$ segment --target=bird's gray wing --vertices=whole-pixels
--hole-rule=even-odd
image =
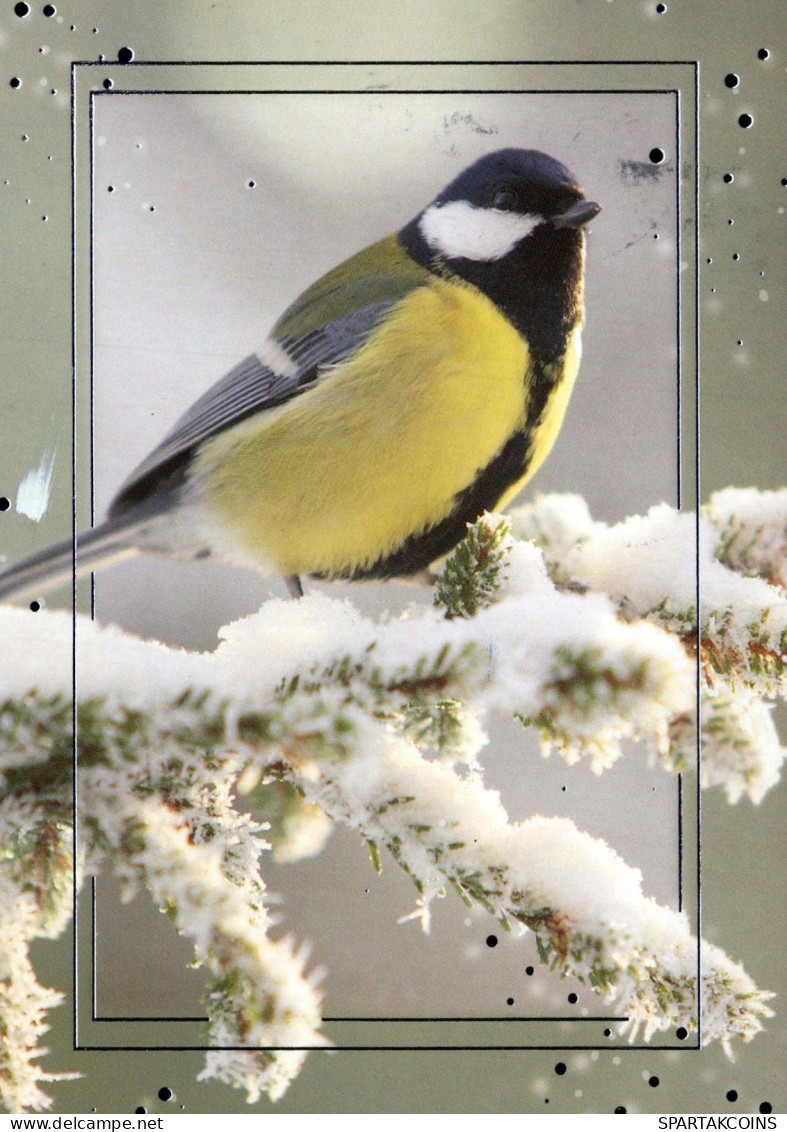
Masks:
[[[110,518],[123,513],[153,496],[161,497],[169,479],[174,476],[169,488],[174,488],[191,453],[207,440],[253,415],[276,407],[311,388],[328,368],[345,359],[364,343],[389,310],[401,299],[401,293],[368,304],[298,337],[286,334],[272,338],[267,348],[248,356],[201,396],[177,422],[171,431],[127,479],[110,508]]]

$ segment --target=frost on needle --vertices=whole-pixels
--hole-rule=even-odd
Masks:
[[[446,565],[435,589],[435,604],[380,623],[366,619],[349,603],[319,596],[266,604],[258,614],[224,628],[214,653],[190,654],[77,619],[78,703],[71,703],[71,616],[0,609],[8,665],[0,677],[0,813],[2,937],[0,941],[0,1091],[12,1111],[46,1107],[40,1043],[46,1011],[59,997],[37,985],[27,950],[32,938],[61,931],[70,909],[73,713],[79,758],[79,872],[113,869],[129,895],[146,888],[193,944],[195,962],[205,970],[210,1052],[202,1075],[244,1088],[249,1099],[282,1096],[310,1048],[322,1046],[318,981],[302,946],[271,938],[264,864],[271,837],[280,860],[319,852],[329,821],[351,828],[367,841],[378,861],[385,848],[415,883],[418,917],[427,929],[433,898],[449,889],[517,933],[533,931],[543,963],[587,984],[626,1017],[632,1037],[682,1025],[709,1040],[751,1039],[771,1010],[742,968],[692,936],[687,918],[644,896],[639,872],[565,818],[510,822],[497,794],[483,786],[481,757],[492,712],[516,717],[569,762],[587,757],[598,773],[620,757],[624,740],[642,743],[671,771],[694,765],[698,726],[705,742],[702,781],[758,800],[778,777],[782,754],[767,704],[785,688],[784,494],[724,493],[714,497],[700,520],[663,506],[613,527],[594,522],[577,497],[546,497],[506,518],[484,515]],[[234,808],[237,793],[250,793],[259,804],[256,819]]]

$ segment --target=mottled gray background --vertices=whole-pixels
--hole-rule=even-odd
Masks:
[[[671,95],[562,95],[284,96],[99,96],[95,110],[95,446],[98,513],[129,469],[198,393],[261,340],[280,310],[322,269],[407,220],[453,174],[480,153],[511,143],[546,149],[569,164],[605,210],[590,235],[585,361],[562,437],[534,489],[581,491],[598,517],[613,520],[674,496],[675,152]],[[728,484],[778,487],[783,477],[780,322],[784,277],[775,231],[783,223],[778,94],[784,56],[767,3],[712,2],[699,6],[576,2],[518,3],[429,3],[414,11],[334,2],[290,8],[240,2],[199,13],[184,6],[70,4],[47,20],[37,6],[21,21],[7,2],[0,15],[4,72],[24,80],[17,91],[3,83],[2,196],[7,331],[0,346],[6,378],[0,391],[0,492],[14,500],[17,484],[45,450],[57,444],[52,506],[38,525],[11,510],[1,516],[2,552],[11,557],[68,533],[70,391],[68,62],[133,47],[136,59],[701,59],[702,496]],[[716,1047],[700,1053],[617,1051],[567,1054],[568,1074],[556,1078],[549,1052],[353,1052],[313,1055],[277,1111],[612,1111],[617,1104],[638,1112],[754,1111],[765,1100],[781,1111],[784,1026],[779,1017],[731,1066]],[[390,862],[378,880],[356,838],[339,833],[322,860],[271,871],[270,886],[284,896],[285,926],[314,941],[314,961],[327,966],[328,1013],[504,1015],[508,995],[528,1014],[566,1014],[567,983],[522,974],[534,954],[527,938],[486,949],[488,926],[450,899],[437,906],[432,937],[394,921],[413,904],[411,887]],[[674,904],[674,784],[632,757],[601,777],[540,759],[515,730],[499,725],[487,775],[515,819],[534,812],[566,813],[643,869],[646,891]],[[703,812],[704,935],[743,963],[759,985],[780,989],[784,895],[777,872],[780,797],[777,791],[757,809],[707,795]],[[211,647],[217,627],[280,591],[275,581],[199,565],[141,562],[117,568],[98,580],[98,614],[147,635],[194,647]],[[84,1069],[84,1082],[54,1086],[57,1109],[226,1111],[245,1108],[238,1093],[194,1082],[200,1054],[71,1054],[69,1015],[56,1014],[51,1067]],[[123,910],[101,889],[101,1012],[196,1012],[200,976],[180,973],[189,953],[141,900]],[[362,589],[355,600],[372,610],[413,601],[413,591],[396,586]],[[67,985],[70,960],[64,945],[38,946],[44,978]],[[655,144],[668,155],[659,176],[633,175],[631,162],[644,162]],[[155,1093],[167,1083],[178,1099],[162,1106]],[[108,66],[105,73],[122,89],[123,69]],[[744,109],[755,116],[749,131],[736,123]],[[575,1009],[599,1010],[593,998],[582,996]],[[741,1094],[736,1107],[724,1100],[729,1087]],[[741,77],[735,90],[723,82],[731,70]]]

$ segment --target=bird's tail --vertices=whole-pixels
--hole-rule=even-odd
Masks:
[[[79,536],[75,546],[72,540],[61,542],[31,556],[0,572],[0,602],[26,597],[34,597],[73,578],[75,569],[78,575],[136,553],[134,534],[138,524],[120,523],[109,521]]]

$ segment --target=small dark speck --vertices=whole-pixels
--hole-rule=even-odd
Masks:
[[[654,240],[658,240],[660,238],[658,233],[654,233],[653,238]]]
[[[135,1109],[135,1114],[145,1114],[147,1113],[147,1109],[143,1106],[140,1106]]]
[[[247,183],[247,188],[252,189],[256,187],[256,181],[250,179]]]
[[[36,612],[40,610],[41,606],[38,601],[35,600],[30,603],[29,607],[31,611]]]
[[[561,792],[566,792],[567,790],[567,788],[564,784],[561,788]]]
[[[578,996],[576,992],[571,992],[567,997],[567,1001],[571,1004],[576,1004],[578,1000]]]
[[[731,173],[725,173],[723,178],[724,183],[731,184],[734,180],[734,175]]]
[[[711,257],[708,257],[706,261],[708,265],[709,264],[712,264],[713,261]]]
[[[495,934],[491,934],[486,937],[486,943],[488,947],[493,948],[497,946],[498,942],[498,938]]]
[[[24,2],[20,2],[14,5],[14,13],[20,18],[26,17],[30,13],[30,8],[28,4]]]
[[[738,119],[738,123],[742,128],[746,129],[752,126],[754,121],[753,116],[747,113],[742,113]]]
[[[736,341],[736,345],[740,347],[741,346],[743,345],[743,340],[741,339],[737,339]]]
[[[172,1099],[174,1095],[173,1091],[168,1087],[164,1086],[158,1090],[158,1096],[160,1100],[164,1101],[168,1101]]]
[[[23,134],[22,136],[21,134],[21,139],[24,143],[25,142],[29,139],[29,135],[25,134]]]
[[[781,184],[783,187],[787,187],[787,177],[783,177],[781,180]]]
[[[149,206],[149,210],[152,214],[152,212],[155,212],[155,206],[151,205]]]
[[[657,14],[664,14],[667,10],[667,5],[663,3],[658,3],[656,6],[656,10]]]
[[[0,497],[0,511],[6,511],[11,507],[10,500],[6,497]]]
[[[627,1114],[627,1110],[624,1106],[619,1106],[614,1109],[614,1114]]]
[[[57,94],[57,90],[56,88],[52,88],[50,92],[52,96]]]
[[[604,1031],[604,1035],[605,1037],[609,1037],[613,1034],[612,1033],[611,1029],[607,1028]]]
[[[97,34],[99,29],[96,27],[95,26],[92,30],[92,34]]]
[[[9,85],[12,89],[16,89],[20,88],[22,84],[22,81],[19,77],[15,76],[9,80]]]
[[[113,185],[109,185],[108,187],[107,185],[107,191],[110,193],[114,192],[114,187]]]
[[[515,1001],[513,997],[510,997],[506,999],[507,1005],[512,1006],[514,1005]]]
[[[665,157],[664,151],[657,147],[651,150],[649,154],[649,160],[654,164],[660,164],[664,161]]]
[[[728,73],[725,77],[724,81],[726,86],[731,89],[736,88],[739,84],[740,80],[738,75],[734,73]]]
[[[772,1105],[770,1102],[765,1101],[760,1103],[758,1111],[763,1114],[769,1114],[773,1112]]]
[[[652,1075],[654,1076],[649,1077],[648,1082],[649,1086],[654,1088],[659,1086],[660,1080],[658,1076]]]
[[[734,224],[734,220],[731,218],[729,219],[728,220],[728,225],[731,226]]]
[[[732,258],[734,261],[738,261],[740,258],[740,254],[738,253],[733,253]]]
[[[555,1065],[554,1070],[556,1074],[560,1076],[564,1075],[567,1071],[567,1067],[565,1063],[560,1062]]]
[[[43,215],[42,217],[42,221],[46,222],[48,221],[48,217],[47,215]]]
[[[769,49],[765,48],[760,48],[757,53],[757,58],[764,61],[769,58],[770,54]]]
[[[103,82],[104,89],[109,90],[113,88],[113,82],[111,78],[106,78]]]
[[[531,976],[534,974],[534,967],[530,966],[527,966],[525,970],[526,975]]]
[[[134,53],[132,48],[125,46],[119,49],[118,54],[118,61],[121,63],[128,63],[132,61],[134,57]]]
[[[738,1093],[736,1089],[731,1089],[726,1093],[726,1097],[727,1101],[733,1103],[738,1100]]]
[[[57,10],[55,6],[51,4],[45,4],[42,10],[45,17],[50,18],[55,15]]]

